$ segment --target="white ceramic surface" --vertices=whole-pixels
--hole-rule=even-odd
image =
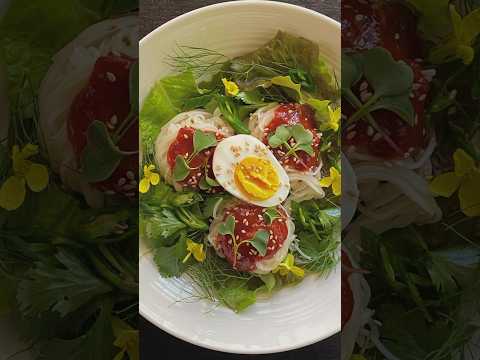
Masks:
[[[310,275],[298,286],[281,290],[270,299],[262,300],[241,314],[235,314],[231,310],[203,301],[188,301],[190,286],[185,279],[165,279],[160,276],[151,257],[141,244],[140,277],[140,311],[142,315],[162,329],[177,337],[200,346],[231,353],[268,353],[284,351],[308,345],[331,336],[340,330],[341,307],[340,300],[340,267],[325,280]],[[188,13],[160,27],[141,40],[140,45],[140,104],[156,81],[172,71],[163,61],[167,56],[172,54],[177,44],[203,47],[218,50],[229,56],[237,56],[256,49],[275,36],[278,30],[286,31],[319,43],[323,57],[339,71],[340,67],[340,24],[320,14],[292,5],[267,1],[251,1],[245,0],[211,6]]]

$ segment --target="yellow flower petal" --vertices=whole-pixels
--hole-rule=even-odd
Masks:
[[[336,131],[339,129],[339,125],[341,116],[341,108],[339,107],[334,110],[333,111],[329,105],[328,109],[329,113],[329,125],[332,130]]]
[[[147,168],[150,172],[151,171],[155,169],[155,165],[151,164],[147,166],[149,167]]]
[[[152,185],[158,185],[158,184],[160,180],[159,174],[155,173],[151,173],[149,177],[149,180]]]
[[[304,277],[305,273],[304,269],[301,268],[296,266],[294,266],[289,270],[296,276],[302,278]]]
[[[459,191],[459,195],[460,205],[462,210],[464,214],[471,217],[476,216],[480,216],[480,193],[478,189],[480,182],[480,172],[475,172],[475,174],[463,179]]]
[[[199,262],[203,262],[206,258],[206,253],[203,249],[203,244],[200,245],[200,246],[196,248],[193,252],[194,258]]]
[[[38,154],[38,145],[33,145],[35,144],[27,143],[22,149],[20,153],[20,155],[24,158],[22,159],[27,159],[32,156]]]
[[[21,206],[25,199],[26,192],[25,183],[25,179],[15,176],[10,176],[2,185],[0,189],[0,207],[1,207],[7,210],[15,210]]]
[[[147,193],[149,191],[150,185],[150,181],[146,178],[142,178],[139,184],[139,191],[142,193]]]
[[[331,185],[333,181],[334,180],[330,177],[329,176],[322,178],[319,182],[320,186],[323,187],[327,187],[331,186]]]
[[[238,95],[239,91],[239,89],[236,83],[231,81],[229,81],[225,78],[223,78],[222,81],[224,85],[226,94],[229,95],[234,96]]]
[[[39,192],[46,188],[48,184],[49,180],[49,176],[47,168],[43,165],[39,164],[31,164],[26,172],[25,177],[27,183],[29,187],[32,191]]]
[[[430,190],[434,195],[446,197],[450,197],[458,188],[460,186],[461,178],[458,177],[455,172],[448,172],[435,177],[429,186]]]
[[[453,156],[455,167],[455,172],[458,177],[463,177],[475,168],[475,163],[473,158],[469,155],[462,149],[457,149],[454,154]]]
[[[332,191],[335,196],[340,196],[341,194],[341,178],[339,177],[332,182]]]

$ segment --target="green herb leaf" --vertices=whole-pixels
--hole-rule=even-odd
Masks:
[[[234,241],[235,239],[235,218],[231,215],[229,215],[224,223],[219,224],[219,230],[218,230],[221,235],[230,235]]]
[[[315,154],[314,151],[313,147],[309,144],[300,144],[295,147],[295,148],[297,151],[300,150],[306,152],[308,155],[313,156]]]
[[[294,83],[290,77],[291,76],[277,76],[275,77],[274,77],[270,80],[271,84],[294,90],[297,96],[297,100],[302,101],[303,97],[301,90],[301,85],[299,84]]]
[[[291,129],[291,133],[297,144],[311,144],[313,140],[313,134],[309,131],[304,128],[303,125],[299,124],[295,124]]]
[[[230,126],[234,129],[237,134],[250,134],[250,131],[246,125],[242,121],[240,117],[238,107],[233,100],[233,98],[227,96],[221,95],[217,95],[216,99],[218,107],[224,118]]]
[[[257,276],[262,280],[265,285],[265,289],[269,292],[270,292],[275,288],[276,282],[276,278],[274,274],[270,273],[266,274]]]
[[[305,102],[309,105],[315,110],[315,119],[318,127],[321,128],[325,126],[325,121],[326,123],[329,119],[329,108],[330,100],[321,100],[313,98],[310,98]]]
[[[157,268],[162,275],[166,277],[172,277],[181,275],[186,268],[186,265],[182,262],[185,257],[187,253],[186,248],[186,237],[182,236],[176,244],[172,246],[166,247],[160,247],[155,250],[154,257],[154,261],[157,266]]]
[[[171,209],[163,209],[149,217],[146,223],[146,231],[145,231],[147,238],[153,247],[168,245],[170,245],[178,239],[181,231],[186,229],[186,224],[180,219],[176,215]]]
[[[92,183],[102,181],[108,179],[113,173],[118,166],[122,158],[130,153],[121,151],[113,142],[107,129],[104,123],[96,120],[89,125],[87,132],[87,144],[82,154],[81,160],[84,176],[87,181]]]
[[[189,174],[191,169],[188,165],[184,157],[178,154],[175,160],[175,163],[173,171],[173,177],[175,181],[181,181],[185,179]]]
[[[256,295],[254,291],[248,289],[247,281],[242,279],[231,279],[225,283],[225,286],[219,289],[219,297],[225,304],[236,312],[240,312],[244,310],[256,302]]]
[[[186,99],[183,104],[182,109],[184,111],[188,111],[201,108],[204,108],[214,99],[215,95],[214,93],[209,93],[211,94],[206,94],[199,96]]]
[[[84,262],[66,250],[59,250],[55,257],[54,261],[37,262],[33,268],[27,272],[26,279],[20,282],[18,290],[18,298],[20,305],[20,309],[25,316],[35,316],[40,313],[50,310],[57,311],[62,317],[78,309],[96,297],[108,293],[112,291],[112,287],[99,278],[86,266]]]
[[[140,125],[142,144],[153,144],[162,126],[176,115],[181,112],[186,100],[192,98],[197,97],[199,94],[195,78],[192,72],[188,71],[177,75],[169,76],[158,81],[153,87],[144,101],[140,113]]]
[[[218,204],[223,201],[224,197],[224,195],[219,195],[215,196],[211,196],[207,197],[207,198],[204,203],[203,202],[204,207],[202,212],[204,217],[208,218],[213,217],[213,211],[214,209],[217,205]]]
[[[207,182],[205,177],[202,177],[199,182],[199,184],[198,184],[200,189],[204,191],[208,190],[209,188],[210,190],[210,187],[208,183]]]
[[[342,79],[341,84],[342,90],[350,90],[361,78],[362,74],[362,70],[358,62],[352,55],[342,52],[342,56],[341,60],[342,64]]]
[[[302,88],[309,92],[314,93],[316,90],[316,85],[312,75],[308,72],[307,72],[302,69],[298,68],[296,69],[292,69],[289,71],[289,75],[293,82],[300,84]]]
[[[219,186],[219,184],[216,180],[211,178],[207,175],[205,177],[207,184],[211,187],[215,187]]]
[[[244,91],[243,91],[236,95],[236,99],[237,98],[241,100],[246,104],[249,105],[263,105],[264,103],[264,99],[262,95],[258,89],[254,89],[256,90]]]
[[[70,360],[82,360],[86,359],[95,360],[101,360],[112,359],[114,336],[111,321],[111,313],[112,309],[110,304],[105,304],[100,308],[100,312],[93,325],[85,334],[73,339],[68,340],[56,338],[52,340],[43,342],[38,346],[39,358],[55,360],[69,359]]]
[[[275,219],[280,218],[280,215],[278,211],[275,207],[271,207],[267,209],[266,210],[263,214],[263,218],[264,220],[267,224],[271,224]]]
[[[399,116],[407,123],[411,126],[415,126],[415,112],[411,101],[410,100],[409,96],[403,95],[398,96],[381,97],[369,110],[371,112],[381,109],[385,109],[391,111],[395,113]]]
[[[194,131],[193,142],[193,146],[194,154],[197,154],[206,149],[217,145],[217,141],[214,133],[206,132],[197,129]]]
[[[268,231],[264,230],[258,230],[255,234],[254,238],[250,241],[250,244],[258,251],[261,256],[265,256],[267,252],[267,247],[269,236],[270,235]]]
[[[393,96],[405,94],[409,95],[413,82],[413,72],[410,66],[403,62],[394,60],[389,51],[383,48],[374,48],[362,53],[362,60],[364,75],[369,84],[372,86],[375,92],[374,96],[378,97],[385,96]]]
[[[274,148],[281,146],[283,144],[289,140],[291,136],[291,133],[290,128],[284,125],[278,126],[275,132],[274,135],[270,136],[269,141],[269,145]]]

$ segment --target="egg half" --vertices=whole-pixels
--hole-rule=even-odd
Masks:
[[[290,189],[289,177],[284,169],[268,148],[259,140],[253,136],[240,134],[226,138],[218,144],[213,157],[213,169],[217,182],[227,191],[236,197],[246,202],[264,207],[268,207],[275,206],[283,202],[288,196]]]

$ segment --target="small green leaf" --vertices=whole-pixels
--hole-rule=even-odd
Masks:
[[[274,134],[269,139],[269,145],[275,148],[281,145],[289,140],[291,136],[291,133],[290,128],[284,125],[278,126]]]
[[[190,168],[186,162],[185,158],[183,156],[177,155],[173,171],[173,176],[175,181],[181,181],[185,179],[189,174],[191,169]]]
[[[208,176],[205,176],[206,181],[209,186],[211,187],[215,187],[219,186],[219,184],[216,180],[211,178],[207,175]]]
[[[258,251],[261,256],[265,256],[267,252],[267,246],[270,233],[266,230],[258,230],[255,234],[254,238],[250,241],[250,244]]]
[[[311,156],[315,155],[314,154],[314,150],[312,146],[313,145],[307,144],[298,144],[300,145],[296,146],[296,150],[300,150],[305,152]]]
[[[297,144],[311,144],[313,139],[313,134],[309,131],[304,128],[302,124],[296,124],[292,127],[291,131],[292,135],[295,140]]]
[[[215,94],[205,94],[199,96],[193,97],[185,100],[182,107],[183,111],[188,111],[201,108],[205,108],[212,100],[214,98]]]
[[[114,143],[104,123],[95,119],[90,125],[87,130],[87,144],[82,153],[81,160],[83,170],[83,174],[86,180],[91,183],[98,182],[108,179],[118,166],[123,157],[131,153],[121,151]]]
[[[244,91],[240,92],[236,97],[246,104],[249,105],[260,105],[264,104],[264,100],[263,97],[258,89],[254,89],[256,90]]]
[[[383,48],[374,48],[362,53],[362,60],[364,75],[369,84],[372,86],[375,92],[374,97],[389,96],[394,96],[404,94],[409,94],[413,83],[413,72],[410,66],[404,62],[394,60],[389,51]]]
[[[411,101],[410,100],[409,95],[405,94],[406,95],[384,97],[380,98],[368,111],[372,112],[379,109],[385,109],[391,111],[395,113],[411,126],[415,126],[415,112]]]
[[[247,279],[239,279],[233,278],[225,282],[224,286],[219,289],[219,296],[223,303],[236,312],[240,312],[244,310],[256,302],[256,296],[255,291],[249,289],[247,285]]]
[[[235,218],[231,215],[229,215],[224,223],[219,224],[219,230],[218,230],[221,235],[230,235],[234,240],[235,238]]]
[[[292,69],[289,71],[289,75],[292,80],[293,81],[298,84],[300,84],[302,88],[311,93],[315,92],[316,90],[316,85],[314,80],[312,76],[309,72],[304,71],[303,69],[298,68],[296,69]]]
[[[217,141],[214,133],[206,132],[196,129],[194,133],[193,140],[193,144],[194,154],[197,154],[206,149],[215,146],[217,143]]]
[[[299,99],[300,101],[303,97],[301,90],[301,85],[299,84],[294,83],[290,77],[291,76],[278,76],[271,79],[271,84],[283,87],[294,90],[297,94]]]
[[[317,123],[318,127],[323,127],[325,124],[329,119],[329,108],[330,100],[321,100],[313,98],[310,98],[305,102],[309,105],[315,110],[315,119]]]
[[[209,188],[210,190],[210,187],[208,183],[207,182],[205,177],[202,177],[199,182],[199,188],[204,191],[208,190]]]
[[[238,104],[237,106],[232,98],[227,96],[217,94],[215,98],[219,109],[227,123],[234,129],[235,133],[240,134],[250,134],[250,131],[246,125],[242,121],[240,117]]]
[[[263,214],[263,218],[264,220],[267,224],[271,224],[275,219],[280,218],[280,215],[278,211],[275,207],[270,207],[272,208],[268,208]]]
[[[257,276],[263,281],[265,285],[265,289],[269,292],[270,292],[275,288],[276,282],[276,278],[274,274],[270,273],[266,274]]]

